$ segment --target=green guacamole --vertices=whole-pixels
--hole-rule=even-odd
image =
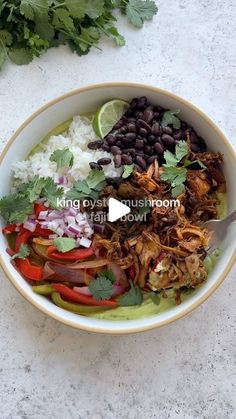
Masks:
[[[88,314],[89,317],[93,317],[98,319],[113,320],[119,321],[120,320],[132,320],[145,318],[150,316],[154,316],[172,308],[176,306],[175,299],[175,295],[173,290],[166,291],[167,298],[165,298],[160,295],[160,304],[158,305],[152,302],[151,297],[149,297],[147,293],[144,296],[144,301],[140,306],[120,307],[100,313],[94,313]],[[29,155],[30,157],[37,152],[42,151],[44,143],[45,145],[51,136],[61,134],[67,131],[72,120],[70,119],[55,128],[37,145],[33,148]],[[218,218],[221,219],[225,217],[227,213],[227,203],[226,194],[222,193],[216,193],[218,200],[219,198],[218,213]],[[212,272],[217,262],[220,252],[219,248],[205,259],[205,264],[208,275]],[[188,290],[181,293],[181,300],[184,301],[188,300],[197,290]],[[85,114],[88,118],[92,119],[93,115],[91,114]]]

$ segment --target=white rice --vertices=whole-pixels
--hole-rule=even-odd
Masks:
[[[121,175],[122,169],[115,168],[112,154],[104,151],[92,150],[87,147],[88,143],[99,139],[94,132],[91,122],[87,117],[75,116],[67,132],[60,135],[50,137],[46,144],[42,144],[42,148],[40,152],[37,152],[26,160],[15,163],[12,168],[13,172],[14,184],[25,183],[31,180],[37,175],[40,177],[51,177],[56,183],[58,180],[58,176],[56,163],[50,161],[50,157],[55,150],[68,147],[74,156],[74,164],[68,172],[69,177],[72,182],[79,179],[85,179],[91,170],[89,163],[91,162],[95,162],[102,157],[109,157],[113,160],[109,165],[103,166],[104,173],[108,177],[116,177]]]

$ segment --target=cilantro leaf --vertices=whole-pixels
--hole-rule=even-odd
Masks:
[[[188,154],[189,147],[187,141],[182,140],[178,142],[175,148],[175,154],[178,161],[182,160],[182,158]]]
[[[123,167],[124,171],[123,169],[122,179],[123,177],[124,179],[129,177],[132,173],[133,172],[134,164],[130,164],[132,165],[124,165]]]
[[[68,149],[70,148],[66,147],[63,149],[58,149],[54,151],[50,157],[50,161],[52,162],[56,162],[57,164],[57,169],[65,168],[69,168],[73,166],[74,158],[73,153]]]
[[[118,299],[120,305],[122,306],[126,306],[141,305],[141,304],[143,301],[143,295],[141,289],[135,284],[131,281],[129,281],[130,283],[130,290],[123,296]]]
[[[75,239],[71,238],[64,237],[60,237],[53,240],[55,241],[53,242],[59,252],[63,252],[64,253],[69,251],[75,248],[76,244],[76,243]]]
[[[12,260],[16,259],[14,258],[25,259],[28,255],[29,257],[30,252],[29,247],[25,244],[21,244],[20,247],[19,252],[15,254],[11,257]]]
[[[159,305],[161,300],[160,301],[160,297],[159,293],[153,292],[151,292],[150,295],[151,298],[153,303],[157,305]]]
[[[78,3],[78,0],[66,0],[65,3],[66,6],[70,13],[73,18],[77,18],[80,19],[84,18],[84,17],[86,13],[86,8],[87,0],[80,0]]]
[[[87,185],[92,189],[96,189],[101,183],[105,181],[105,176],[103,171],[101,170],[91,170],[87,178],[86,179]]]
[[[188,143],[185,141],[179,141],[175,149],[175,154],[168,151],[165,152],[164,155],[166,162],[163,166],[165,171],[161,174],[161,180],[170,183],[172,188],[172,197],[176,197],[182,193],[183,193],[185,189],[184,184],[187,178],[187,170],[184,163],[184,166],[177,167],[177,165],[182,159],[182,158],[188,154]]]
[[[29,63],[32,61],[33,57],[32,51],[28,48],[18,47],[13,47],[15,48],[11,48],[8,52],[8,55],[12,62],[13,62],[18,65],[24,65]]]
[[[112,286],[112,282],[105,276],[100,276],[96,279],[91,281],[88,287],[94,298],[98,300],[106,300],[111,298],[112,294],[113,287]]]
[[[20,10],[23,15],[28,19],[32,20],[38,15],[47,15],[49,10],[48,0],[21,0],[20,5]]]
[[[115,283],[116,279],[114,272],[110,269],[108,269],[103,271],[99,274],[99,278],[100,276],[105,277],[113,284]]]
[[[58,208],[57,200],[63,196],[64,190],[62,187],[59,187],[59,189],[52,179],[48,177],[46,180],[45,184],[41,192],[41,196],[46,198],[48,200],[49,204],[52,208]]]
[[[157,12],[157,7],[154,1],[148,0],[143,1],[141,0],[129,0],[127,4],[125,9],[125,13],[126,13],[128,18],[133,25],[139,28],[141,28],[142,27],[145,20],[151,20],[153,17]]]
[[[28,197],[21,193],[16,193],[8,196],[3,197],[0,201],[0,213],[4,220],[11,223],[19,222],[20,223],[24,223],[26,220],[28,215],[32,214],[33,212],[33,206],[29,201]]]
[[[161,123],[162,127],[167,127],[168,125],[172,125],[175,129],[179,129],[181,125],[181,123],[178,117],[176,117],[180,112],[180,110],[178,109],[176,110],[171,110],[164,112]]]

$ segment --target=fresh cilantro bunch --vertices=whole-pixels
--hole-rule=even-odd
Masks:
[[[19,222],[20,223],[24,223],[29,215],[33,213],[33,205],[35,201],[39,198],[43,197],[47,199],[51,208],[57,208],[57,198],[61,198],[64,192],[63,188],[58,187],[50,177],[44,178],[39,178],[37,175],[33,180],[26,184],[22,184],[15,193],[14,193],[2,198],[0,201],[0,213],[6,222],[13,223]]]
[[[62,44],[67,44],[71,50],[79,55],[83,55],[88,53],[92,47],[100,49],[98,46],[101,36],[106,36],[115,41],[118,46],[125,46],[125,39],[118,31],[116,27],[116,19],[113,14],[116,8],[122,13],[126,15],[130,22],[137,27],[142,27],[145,20],[151,20],[153,16],[157,13],[157,8],[154,1],[148,0],[57,0],[9,0],[11,1],[0,0],[0,69],[7,58],[19,65],[26,64],[30,62],[35,57],[39,56],[50,47],[58,46]]]

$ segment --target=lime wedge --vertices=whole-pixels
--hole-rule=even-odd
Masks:
[[[129,107],[129,103],[123,100],[118,99],[114,99],[104,104],[97,112],[94,117],[93,124],[93,128],[95,132],[100,138],[104,138],[112,129],[114,126],[124,114]]]

